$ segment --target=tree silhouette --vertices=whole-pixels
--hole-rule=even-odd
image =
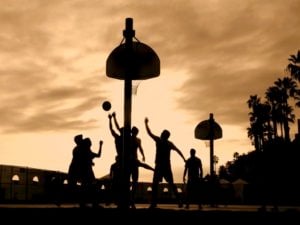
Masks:
[[[257,198],[257,200],[264,204],[300,204],[300,195],[299,190],[300,186],[296,178],[300,174],[299,160],[300,154],[299,149],[300,143],[300,139],[296,137],[292,142],[290,139],[290,129],[289,125],[295,121],[294,108],[290,105],[293,100],[296,100],[296,106],[300,107],[300,91],[297,85],[300,80],[300,50],[297,55],[291,55],[289,59],[291,63],[286,67],[290,72],[291,77],[285,77],[277,79],[265,92],[265,103],[261,98],[256,95],[251,95],[247,102],[248,108],[252,111],[248,112],[250,125],[247,129],[249,138],[254,142],[255,150],[241,155],[235,152],[233,156],[233,160],[226,162],[225,166],[221,165],[219,169],[219,176],[232,181],[237,178],[242,178],[248,181],[252,186],[254,195],[252,197]]]
[[[300,82],[300,51],[299,49],[297,55],[290,55],[290,58],[288,59],[291,63],[288,64],[287,69],[290,73],[291,77],[297,81]],[[294,97],[296,101],[296,106],[299,107],[300,107],[300,90],[296,90],[295,96]]]
[[[281,94],[279,89],[278,88],[278,87],[273,86],[268,88],[265,94],[267,101],[270,104],[271,108],[271,118],[273,127],[274,137],[275,138],[277,138],[278,137],[277,124],[280,120],[279,102],[278,99],[280,99]]]
[[[278,80],[274,82],[275,86],[278,90],[277,101],[277,105],[280,118],[281,128],[283,125],[284,133],[284,137],[286,141],[290,141],[290,130],[289,123],[292,122],[292,124],[295,120],[295,116],[293,113],[293,108],[289,105],[288,101],[290,97],[294,97],[297,89],[297,85],[295,81],[291,78],[287,77],[282,78],[284,79],[278,79]]]
[[[300,50],[298,50],[297,55],[290,55],[290,58],[288,59],[291,63],[288,64],[287,69],[289,70],[292,77],[293,78],[300,82],[300,65],[299,67],[300,61]]]
[[[271,108],[271,115],[270,115],[272,122],[274,134],[274,138],[277,138],[278,136],[277,124],[279,124],[281,133],[281,137],[285,137],[285,140],[290,141],[290,132],[289,123],[293,123],[295,119],[295,115],[293,113],[293,108],[289,105],[289,101],[290,97],[294,98],[296,94],[297,90],[297,84],[293,79],[288,77],[284,77],[283,79],[279,79],[274,82],[274,85],[268,88],[265,94],[267,101]]]
[[[249,113],[250,126],[251,127],[247,128],[248,132],[248,136],[249,138],[254,140],[254,145],[256,150],[259,151],[263,150],[263,148],[265,140],[265,136],[269,136],[268,135],[270,128],[270,108],[269,104],[261,103],[261,99],[256,95],[251,95],[249,100],[247,101],[248,107],[253,110]]]

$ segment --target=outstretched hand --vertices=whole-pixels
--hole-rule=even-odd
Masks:
[[[110,115],[109,113],[108,118],[111,119],[112,117],[111,113]]]
[[[99,143],[102,147],[103,144],[103,141],[101,139]]]
[[[147,122],[148,124],[149,120],[146,116],[145,121],[146,124]]]
[[[116,113],[114,111],[112,114],[113,117],[116,117]]]

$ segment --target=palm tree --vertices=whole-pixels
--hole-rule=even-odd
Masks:
[[[299,67],[300,61],[300,50],[298,50],[297,55],[290,55],[290,58],[288,59],[291,63],[288,64],[287,69],[289,70],[292,77],[293,78],[299,81],[300,83],[300,65]]]
[[[256,95],[251,95],[249,100],[247,101],[248,107],[252,109],[252,112],[249,113],[250,119],[249,117],[250,122],[250,126],[248,129],[248,136],[249,138],[254,140],[254,142],[255,150],[260,150],[259,132],[259,129],[257,125],[256,127],[256,118],[257,116],[255,111],[256,111],[255,109],[260,102],[260,98]]]
[[[256,95],[252,95],[248,101],[247,100],[248,106],[248,107],[252,109],[253,110],[249,113],[250,119],[250,128],[248,128],[248,136],[249,138],[254,140],[254,145],[256,150],[262,150],[265,142],[265,135],[266,133],[268,138],[269,137],[271,132],[272,132],[270,128],[270,106],[266,103],[261,103],[260,98]]]
[[[300,51],[299,49],[297,55],[290,55],[290,58],[288,59],[291,63],[288,64],[287,69],[290,73],[291,77],[300,82]],[[300,90],[296,90],[296,92],[294,98],[296,101],[296,106],[299,107],[300,107]]]
[[[298,90],[297,91],[297,86],[296,81],[289,77],[285,77],[282,79],[278,78],[278,80],[274,82],[276,88],[278,88],[278,99],[276,100],[278,103],[278,111],[281,118],[280,117],[281,126],[283,125],[284,132],[284,136],[285,140],[290,141],[290,133],[289,122],[293,123],[295,119],[295,115],[293,113],[293,108],[288,104],[289,97],[293,97],[294,98]]]
[[[280,91],[278,87],[274,86],[268,88],[265,94],[266,96],[267,101],[270,105],[271,109],[271,118],[273,126],[274,138],[276,138],[278,137],[277,124],[279,121],[279,114],[278,110],[279,106],[277,105],[279,104],[278,100],[280,97]]]

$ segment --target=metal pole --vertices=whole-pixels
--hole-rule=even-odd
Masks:
[[[132,64],[131,60],[132,48],[132,39],[136,33],[133,29],[133,20],[130,18],[126,18],[125,30],[123,32],[125,39],[125,46],[128,53],[128,59],[127,71],[126,76],[124,82],[124,138],[123,143],[122,162],[121,160],[122,166],[122,181],[120,205],[119,207],[124,209],[129,208],[130,194],[130,182],[129,159],[130,141],[131,125],[131,121],[132,99],[132,81],[130,76],[132,71]]]
[[[213,115],[214,114],[210,113],[209,120],[210,138],[210,175],[213,176],[214,174],[214,166],[213,168],[214,162],[214,158],[213,160],[214,156],[214,120]]]

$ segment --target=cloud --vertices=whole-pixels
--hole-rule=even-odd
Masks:
[[[178,99],[178,108],[186,108],[195,118],[213,111],[223,122],[245,126],[247,119],[248,110],[246,102],[251,94],[257,94],[263,97],[266,90],[278,78],[284,76],[284,69],[288,62],[287,59],[291,52],[295,52],[299,46],[299,32],[294,31],[297,24],[293,23],[300,20],[296,13],[299,6],[292,2],[295,7],[283,5],[279,2],[268,4],[251,4],[244,3],[231,8],[224,6],[223,10],[217,10],[211,14],[210,21],[203,27],[201,23],[188,23],[179,34],[181,42],[175,48],[182,55],[178,57],[174,52],[178,61],[173,60],[175,66],[184,66],[188,71],[187,80],[177,91],[183,93]],[[193,21],[201,21],[202,17],[196,17]],[[203,36],[197,36],[197,33],[207,33]]]
[[[109,54],[121,41],[126,16],[134,18],[134,28],[138,39],[152,47],[158,54],[161,60],[162,71],[184,71],[181,75],[160,74],[174,80],[182,80],[177,76],[185,76],[185,82],[173,93],[179,109],[183,109],[194,118],[207,117],[211,111],[224,123],[246,126],[248,122],[248,110],[246,102],[251,94],[257,94],[263,97],[265,91],[277,78],[282,76],[290,54],[294,54],[299,48],[300,33],[297,28],[300,22],[298,1],[239,1],[235,0],[223,1],[162,1],[156,2],[126,1],[78,1],[32,1],[27,4],[20,4],[16,1],[5,1],[0,10],[0,24],[2,31],[0,35],[0,58],[2,62],[0,73],[1,104],[0,111],[3,132],[38,131],[73,129],[80,127],[95,127],[95,118],[82,119],[84,114],[96,107],[105,96],[110,81],[105,78],[105,59]]]

